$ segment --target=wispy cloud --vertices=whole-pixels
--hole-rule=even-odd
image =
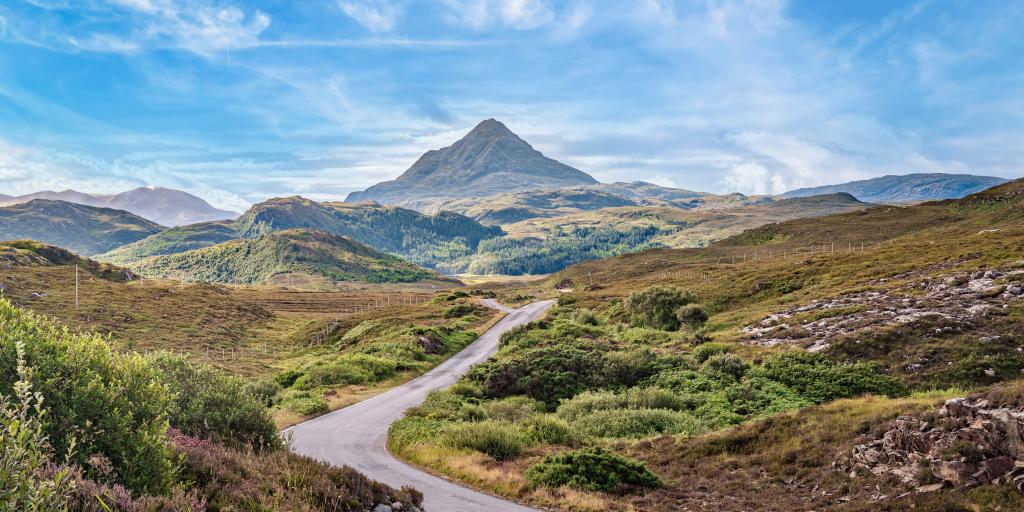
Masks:
[[[338,4],[347,15],[372,32],[386,32],[392,30],[403,10],[401,6],[392,0],[339,0]]]

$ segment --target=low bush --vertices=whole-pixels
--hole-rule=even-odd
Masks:
[[[516,396],[485,402],[481,406],[487,418],[494,420],[513,422],[518,422],[543,412],[545,408],[545,404],[527,397],[521,396]]]
[[[380,381],[393,375],[397,368],[397,364],[394,360],[364,354],[353,354],[340,356],[332,360],[318,362],[305,370],[303,375],[293,383],[293,387],[300,389],[308,389],[319,386],[330,386],[360,384],[366,384]]]
[[[530,442],[537,443],[565,445],[567,446],[575,444],[577,439],[568,423],[562,419],[549,415],[538,415],[526,419],[522,424],[525,436]]]
[[[642,438],[668,434],[697,434],[708,430],[708,426],[691,413],[664,409],[610,409],[593,411],[590,415],[579,417],[569,423],[578,437],[621,438]]]
[[[281,372],[274,376],[274,381],[282,388],[287,388],[292,387],[296,380],[304,375],[304,372],[294,369],[290,369]]]
[[[596,314],[591,309],[576,309],[569,318],[574,322],[583,325],[596,326],[600,323]]]
[[[615,409],[657,409],[682,410],[686,408],[688,402],[680,396],[668,390],[653,388],[633,388],[619,393],[604,391],[590,391],[582,393],[569,400],[564,401],[556,410],[559,417],[572,421],[589,415],[596,411]]]
[[[466,423],[456,424],[448,428],[446,434],[447,441],[452,447],[470,449],[484,453],[499,461],[507,460],[518,456],[526,446],[526,438],[517,426],[508,423],[489,420],[477,423]]]
[[[670,331],[678,330],[680,322],[675,313],[682,307],[696,301],[694,295],[688,291],[680,288],[660,286],[653,286],[643,291],[631,293],[625,302],[625,309],[635,326],[643,326]]]
[[[448,319],[462,317],[475,313],[479,309],[475,306],[470,304],[456,304],[449,307],[444,311],[443,316]]]
[[[0,395],[0,510],[11,511],[21,510],[62,512],[69,510],[68,501],[75,484],[66,468],[45,474],[53,464],[43,422],[47,413],[42,394],[33,392],[31,370],[25,365],[23,344],[17,342],[16,350],[17,356],[16,374],[18,379],[13,386],[13,396]]]
[[[49,409],[44,429],[56,461],[68,457],[70,462],[84,467],[90,478],[102,476],[113,479],[135,492],[162,493],[168,489],[174,478],[174,455],[166,442],[165,433],[168,427],[166,412],[171,400],[166,388],[158,380],[155,371],[141,355],[115,353],[101,336],[74,333],[32,313],[12,307],[6,300],[0,299],[0,394],[10,396],[18,379],[18,344],[23,342],[25,363],[33,369],[31,384]],[[103,476],[87,462],[94,455],[105,457],[113,471]]]
[[[457,382],[447,389],[448,392],[465,398],[476,398],[478,399],[483,397],[483,389],[477,384],[463,379]]]
[[[214,438],[232,444],[243,444],[256,448],[265,447],[276,448],[282,444],[269,410],[265,405],[264,400],[249,393],[246,382],[207,365],[190,363],[185,356],[164,352],[157,352],[147,356],[147,361],[156,369],[159,381],[170,391],[172,398],[168,412],[170,425],[189,435]]]
[[[704,363],[703,367],[709,375],[716,376],[723,376],[737,381],[741,379],[748,369],[748,365],[743,359],[736,355],[732,354],[718,354],[708,358]]]
[[[698,363],[703,363],[713,356],[730,352],[730,347],[720,343],[705,343],[693,348],[692,355]]]
[[[582,342],[539,347],[525,350],[505,359],[489,361],[473,368],[468,375],[471,380],[480,384],[484,391],[485,396],[497,398],[515,395],[523,395],[539,400],[552,407],[561,399],[570,397],[599,383],[600,379],[599,369],[604,367],[603,351],[598,345]]]
[[[676,318],[681,324],[689,326],[691,329],[695,329],[704,324],[708,320],[709,315],[706,309],[696,304],[687,304],[676,310]]]
[[[904,396],[909,392],[905,384],[895,378],[879,373],[875,364],[866,362],[850,363],[838,362],[820,354],[801,352],[788,352],[769,360],[753,370],[754,375],[776,381],[794,389],[802,396],[816,403],[822,403],[842,398],[847,398],[871,393],[893,397]]]
[[[266,407],[271,407],[276,403],[278,396],[282,389],[279,383],[273,379],[261,379],[261,380],[250,382],[246,384],[245,393],[253,398]]]
[[[308,391],[294,391],[289,393],[285,393],[282,398],[282,407],[289,409],[303,416],[307,416],[325,413],[329,409],[328,405],[322,395],[312,393]]]
[[[609,452],[598,447],[544,457],[543,461],[529,468],[526,473],[528,480],[536,485],[543,485],[551,487],[567,486],[587,491],[612,492],[623,493],[635,488],[656,488],[662,486],[660,479],[640,463]]]

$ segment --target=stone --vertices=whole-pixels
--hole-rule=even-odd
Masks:
[[[925,493],[934,492],[942,489],[945,485],[945,483],[941,482],[939,483],[931,484],[918,487],[916,490],[919,493]]]
[[[985,461],[981,464],[981,467],[987,477],[991,481],[995,481],[1004,475],[1010,472],[1014,467],[1014,460],[1006,456],[1002,456],[989,459]]]
[[[932,472],[934,476],[947,482],[955,486],[962,486],[968,483],[970,477],[977,469],[971,464],[960,461],[938,461],[932,465]]]
[[[372,512],[393,512],[393,508],[391,506],[383,504],[377,504],[372,510]]]

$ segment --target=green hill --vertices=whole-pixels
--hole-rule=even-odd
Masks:
[[[217,244],[240,238],[231,221],[214,221],[171,228],[141,240],[117,248],[104,254],[100,255],[100,259],[114,264],[127,265],[148,257],[180,253]]]
[[[452,273],[491,274],[541,274],[559,271],[575,263],[662,247],[701,247],[751,228],[769,223],[804,217],[809,218],[864,209],[872,206],[846,194],[827,195],[765,202],[722,209],[699,209],[689,210],[673,207],[633,206],[601,209],[558,216],[534,218],[503,226],[509,236],[482,241],[475,254],[443,263],[440,269]]]
[[[247,239],[238,239],[191,251],[148,258],[135,265],[136,270],[147,276],[175,279],[185,281],[230,284],[262,284],[304,276],[313,276],[330,282],[353,281],[376,283],[420,281],[430,279],[444,279],[440,275],[342,236],[311,229],[289,229],[280,231],[273,231]]]
[[[210,222],[174,228],[99,256],[102,260],[130,266],[148,257],[174,254],[210,246],[239,238],[251,238],[275,231],[295,228],[312,229],[349,237],[380,251],[400,256],[415,263],[429,267],[473,253],[481,241],[502,235],[500,228],[484,226],[465,216],[449,212],[427,215],[403,208],[382,206],[370,203],[320,203],[296,196],[272,199],[255,205],[235,221]]]
[[[137,241],[164,230],[162,226],[125,211],[87,206],[61,201],[37,199],[24,203],[0,208],[0,240],[30,239],[67,248],[82,255],[92,255],[105,252],[117,247]]]

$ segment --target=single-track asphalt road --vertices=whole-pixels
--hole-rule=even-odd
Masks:
[[[492,300],[484,301],[487,306],[503,311],[508,314],[467,347],[424,375],[382,394],[287,429],[293,437],[292,450],[338,466],[347,465],[374,479],[396,488],[407,484],[424,494],[424,509],[428,512],[467,512],[490,511],[528,512],[533,509],[471,489],[427,473],[394,458],[386,449],[389,426],[404,415],[405,410],[421,403],[430,391],[446,388],[454,383],[474,365],[485,361],[497,351],[501,334],[517,326],[539,319],[555,301],[538,301],[516,309],[507,308]]]

